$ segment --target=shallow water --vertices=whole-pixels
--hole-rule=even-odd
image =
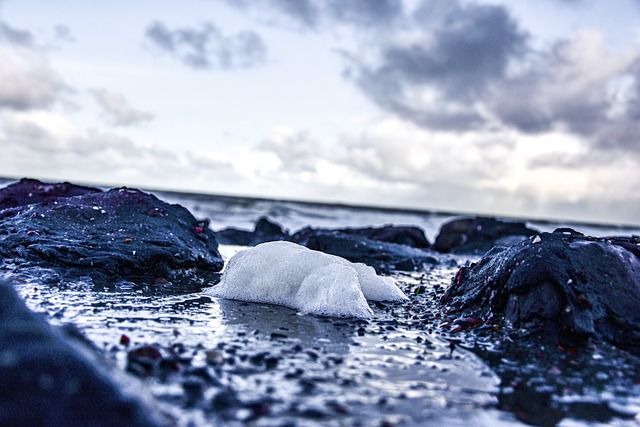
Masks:
[[[435,425],[472,426],[522,425],[513,414],[497,410],[498,378],[478,357],[447,340],[448,320],[436,302],[459,267],[471,261],[464,257],[442,255],[440,264],[427,272],[392,275],[411,300],[402,304],[372,304],[375,317],[368,321],[302,316],[289,308],[211,298],[200,293],[180,293],[120,286],[117,291],[97,289],[78,282],[55,288],[42,285],[31,279],[16,286],[32,310],[43,313],[55,324],[74,323],[121,371],[129,368],[128,351],[146,345],[158,345],[165,363],[142,377],[144,386],[181,425],[291,425],[330,426]],[[339,207],[168,193],[159,193],[162,199],[188,207],[198,218],[208,217],[214,230],[230,226],[252,229],[256,218],[265,215],[293,231],[308,225],[323,227],[372,226],[387,224],[421,226],[432,242],[442,222],[452,218],[448,215]],[[593,235],[632,234],[640,230],[595,227],[587,228],[573,227]],[[640,403],[636,393],[615,403],[633,411]],[[221,246],[221,252],[226,260],[241,247]],[[609,420],[607,425],[634,425],[635,421]],[[556,224],[531,224],[546,231],[555,228]],[[563,425],[596,425],[569,419]],[[590,397],[601,398],[601,393],[595,389]],[[416,295],[415,290],[421,285],[424,291]]]
[[[25,283],[17,287],[32,309],[46,314],[54,324],[73,322],[123,370],[127,364],[127,348],[119,343],[123,334],[130,338],[129,348],[151,344],[167,349],[177,345],[184,346],[183,358],[190,360],[178,371],[144,380],[154,396],[180,418],[180,425],[205,425],[212,422],[232,425],[251,421],[257,425],[280,425],[291,422],[297,425],[379,425],[383,421],[413,425],[446,421],[446,425],[515,423],[510,415],[495,410],[497,379],[481,361],[470,353],[457,349],[452,352],[449,343],[428,332],[413,329],[394,321],[396,306],[379,304],[374,307],[375,318],[369,322],[299,315],[293,310],[282,307],[209,298],[198,293],[166,296],[160,296],[146,291],[95,292],[85,285],[69,285],[64,290]],[[183,383],[193,377],[188,370],[212,368],[216,384],[204,386],[198,402],[191,407],[185,404]],[[242,402],[221,415],[211,409],[211,402],[218,393],[230,391]],[[403,287],[409,291],[421,282],[417,277],[403,277]],[[255,406],[259,404],[268,415],[254,417]],[[207,363],[213,351],[221,357],[219,363]],[[423,294],[412,299],[429,298]]]

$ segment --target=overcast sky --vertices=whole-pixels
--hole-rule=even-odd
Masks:
[[[640,0],[405,0],[91,0],[0,0],[0,175],[200,192],[549,218],[640,224]]]

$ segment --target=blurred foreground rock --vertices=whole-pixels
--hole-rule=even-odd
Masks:
[[[90,349],[79,350],[84,344],[63,334],[50,326],[42,317],[30,311],[15,292],[11,283],[0,279],[0,385],[0,426],[155,426],[168,424],[156,411],[146,407],[132,396],[124,393],[112,382],[107,373],[89,359]]]

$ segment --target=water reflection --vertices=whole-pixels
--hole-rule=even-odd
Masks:
[[[232,300],[212,298],[213,302],[219,305],[221,312],[221,323],[229,327],[239,327],[269,335],[273,334],[277,338],[285,338],[298,341],[301,345],[311,347],[322,347],[323,351],[339,354],[347,354],[353,341],[353,331],[344,320],[297,314],[296,310],[285,307],[260,303],[251,303]]]

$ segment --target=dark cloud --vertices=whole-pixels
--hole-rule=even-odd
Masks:
[[[225,36],[213,23],[206,23],[194,28],[183,28],[171,29],[161,22],[154,22],[146,29],[146,36],[159,48],[177,58],[187,65],[195,69],[218,69],[227,70],[253,67],[261,64],[266,60],[267,49],[265,44],[259,35],[251,31],[244,31],[231,36]]]
[[[633,96],[629,103],[629,107],[628,111],[629,117],[633,120],[640,122],[640,56],[633,66],[634,84]]]
[[[288,17],[306,26],[313,27],[317,27],[320,17],[320,10],[314,2],[310,0],[271,0],[271,3],[274,8]]]
[[[403,6],[401,0],[350,0],[348,1],[338,0],[324,2],[328,17],[341,22],[357,25],[365,27],[376,26],[386,27],[394,23],[403,13]]]
[[[104,89],[93,89],[91,93],[106,115],[109,122],[115,126],[131,126],[140,124],[151,120],[155,117],[151,113],[135,109],[129,105],[128,101],[120,94],[113,93]]]
[[[371,39],[371,43],[358,52],[343,52],[347,65],[346,78],[353,82],[380,108],[427,129],[457,131],[500,126],[531,134],[556,131],[574,134],[592,147],[603,149],[629,149],[640,152],[637,136],[640,132],[640,51],[637,47],[618,53],[608,52],[603,35],[596,31],[582,31],[558,41],[546,50],[534,51],[529,44],[530,36],[521,29],[505,7],[453,1],[433,0],[422,2],[412,15],[411,28],[400,36],[392,35],[385,39]],[[632,88],[624,81],[634,81]]]
[[[76,41],[71,31],[67,26],[59,24],[54,27],[55,37],[59,40],[67,42],[74,42]]]
[[[518,27],[505,8],[497,6],[477,5],[471,4],[453,9],[443,17],[441,26],[431,33],[432,43],[415,43],[408,46],[391,46],[385,50],[383,60],[386,67],[390,68],[402,78],[412,83],[436,85],[444,90],[447,97],[460,98],[482,95],[488,82],[503,77],[510,61],[524,55],[527,36]]]
[[[369,98],[381,108],[425,128],[447,130],[461,130],[477,128],[485,122],[485,118],[472,106],[461,105],[457,104],[453,105],[444,99],[442,94],[436,92],[434,102],[423,101],[417,97],[412,99],[412,92],[425,89],[405,82],[383,68],[370,70],[363,67],[359,71],[356,79],[358,85]]]
[[[261,2],[251,2],[243,0],[226,0],[233,7],[254,8],[266,13],[271,16],[276,16],[276,21],[283,23],[278,18],[285,18],[285,22],[292,23],[298,28],[315,30],[321,27],[329,27],[337,23],[342,24],[354,25],[363,28],[375,29],[379,27],[388,27],[395,23],[403,14],[403,5],[401,0],[269,0]]]
[[[377,50],[377,60],[362,60],[351,54],[350,76],[368,97],[381,107],[425,127],[448,129],[467,129],[479,126],[485,120],[473,102],[486,95],[490,84],[504,77],[510,62],[523,56],[526,51],[527,35],[521,30],[503,7],[435,1],[423,5],[415,14],[415,27],[420,30],[420,35],[413,41],[386,42]]]
[[[23,30],[17,29],[10,26],[4,22],[0,21],[0,41],[6,41],[8,44],[15,45],[31,46],[34,41],[33,37],[30,32]]]

